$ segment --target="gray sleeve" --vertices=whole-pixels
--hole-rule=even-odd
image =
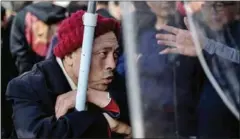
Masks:
[[[221,43],[215,41],[207,38],[205,38],[203,42],[203,50],[204,50],[211,55],[215,54],[216,55],[225,59],[227,59],[231,61],[232,62],[240,64],[240,51],[236,49],[230,47]]]

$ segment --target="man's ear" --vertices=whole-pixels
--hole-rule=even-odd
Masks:
[[[66,55],[63,60],[64,60],[64,61],[68,66],[72,67],[73,63],[73,53],[69,53],[71,54]]]

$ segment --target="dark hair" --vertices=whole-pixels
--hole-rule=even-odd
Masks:
[[[70,16],[72,13],[78,12],[76,11],[81,10],[87,11],[87,5],[88,5],[87,1],[74,1],[70,2],[70,3],[67,8],[67,12],[69,13]]]
[[[150,7],[147,5],[146,1],[134,1],[133,4],[137,12],[138,11],[151,11]]]
[[[98,4],[108,5],[108,1],[97,1],[97,5]]]

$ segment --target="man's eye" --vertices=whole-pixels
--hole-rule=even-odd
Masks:
[[[107,52],[100,52],[99,54],[101,58],[106,58],[107,54]]]
[[[116,59],[119,57],[119,53],[115,52],[114,52],[113,56],[115,60]]]

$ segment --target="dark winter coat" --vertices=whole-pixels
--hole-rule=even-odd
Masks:
[[[109,129],[108,124],[102,113],[104,111],[93,104],[88,103],[88,110],[80,112],[74,110],[74,109],[67,111],[69,112],[58,120],[55,117],[55,109],[54,109],[57,96],[70,91],[71,89],[60,67],[56,61],[55,58],[51,58],[35,65],[32,70],[14,79],[9,83],[7,93],[7,99],[11,102],[13,109],[13,119],[16,133],[19,138],[89,138],[100,137],[105,138],[109,137]],[[121,82],[113,83],[109,89],[109,91],[112,97],[116,102],[119,106],[120,110],[120,117],[117,119],[126,123],[129,123],[127,105],[126,100],[126,95],[121,89]]]

